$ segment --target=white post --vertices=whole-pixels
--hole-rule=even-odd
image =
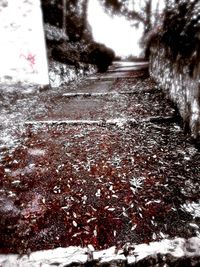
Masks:
[[[41,9],[40,4],[40,0],[0,0],[0,83],[13,83],[17,82],[38,84],[41,85],[45,85],[49,84],[48,69],[46,50]]]

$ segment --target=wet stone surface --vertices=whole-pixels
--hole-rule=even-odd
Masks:
[[[2,131],[9,133],[6,143],[1,134],[0,183],[0,237],[0,253],[26,253],[30,251],[75,245],[84,247],[90,244],[96,249],[103,249],[115,245],[120,248],[127,243],[139,244],[178,236],[184,238],[199,236],[200,216],[199,188],[200,172],[200,152],[195,147],[188,136],[184,135],[178,123],[169,123],[163,121],[159,123],[141,122],[129,125],[126,120],[112,125],[104,123],[92,125],[80,121],[75,125],[63,123],[38,124],[36,118],[59,121],[60,115],[64,120],[88,119],[105,119],[120,118],[122,113],[125,119],[132,117],[137,119],[158,115],[164,118],[167,114],[173,117],[174,111],[169,101],[162,96],[160,91],[152,81],[147,77],[142,80],[114,80],[110,87],[119,90],[132,90],[137,84],[138,94],[112,96],[69,98],[63,97],[63,93],[70,93],[76,91],[81,85],[70,85],[66,87],[39,93],[33,90],[30,94],[11,92],[7,98],[8,93],[4,92],[3,110],[7,119]],[[15,146],[7,145],[13,140],[18,140]],[[35,124],[23,124],[30,120],[34,120]],[[90,82],[85,81],[82,87],[89,86]],[[141,90],[153,90],[147,93]],[[83,107],[80,113],[78,106]],[[94,106],[88,105],[95,101]],[[87,103],[87,109],[82,103]],[[99,100],[100,104],[96,105]]]
[[[169,105],[166,105],[167,101],[166,100],[161,92],[151,93],[151,92],[135,94],[135,95],[124,94],[118,95],[120,94],[114,92],[112,95],[107,95],[81,96],[76,96],[68,94],[64,96],[59,97],[55,97],[53,103],[51,101],[46,103],[48,107],[47,111],[38,116],[31,118],[37,120],[67,120],[65,119],[74,120],[106,120],[110,119],[123,118],[127,119],[132,118],[139,120],[142,118],[153,116],[173,116],[175,112]],[[152,110],[152,105],[154,107]]]

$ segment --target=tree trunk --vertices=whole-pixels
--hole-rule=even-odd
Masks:
[[[63,0],[63,22],[62,29],[63,27],[63,32],[66,33],[66,27],[67,29],[66,21],[67,11],[66,4],[66,0]]]
[[[88,31],[87,14],[89,1],[87,0],[67,0],[66,3],[66,7],[67,13],[66,15],[67,33],[71,41],[79,41],[83,39],[84,37],[84,33]]]
[[[152,20],[151,22],[152,18],[152,0],[148,0],[146,3],[145,11],[146,15],[145,28],[144,35],[146,35],[152,28]]]

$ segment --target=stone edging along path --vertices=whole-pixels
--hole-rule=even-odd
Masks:
[[[92,245],[89,245],[85,248],[71,246],[67,248],[58,248],[51,250],[37,251],[27,255],[8,254],[8,255],[0,254],[0,266],[3,267],[40,267],[57,266],[61,267],[72,266],[174,266],[174,262],[178,266],[182,266],[183,262],[187,264],[186,266],[199,266],[200,258],[200,238],[194,237],[189,239],[177,238],[172,240],[164,239],[159,242],[152,242],[148,244],[132,245],[125,246],[124,249],[117,250],[115,246],[108,248],[110,249],[99,251],[95,251]],[[169,265],[162,265],[165,263]]]

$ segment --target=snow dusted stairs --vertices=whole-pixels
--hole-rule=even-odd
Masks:
[[[73,90],[63,93],[61,97],[56,96],[57,100],[55,106],[51,108],[51,114],[50,112],[46,115],[36,118],[36,120],[27,121],[26,124],[63,124],[90,124],[88,125],[97,124],[113,124],[117,125],[122,124],[133,124],[157,121],[177,120],[176,112],[173,108],[167,107],[166,113],[163,113],[163,110],[159,110],[160,106],[160,98],[154,102],[154,94],[158,94],[156,98],[162,97],[162,93],[156,88],[146,85],[142,86],[141,81],[148,73],[147,69],[148,65],[147,62],[134,63],[124,62],[122,63],[116,62],[106,74],[101,74],[94,76],[88,77],[89,84],[81,86],[79,90]],[[140,102],[142,98],[144,103],[136,103],[137,106],[141,109],[146,109],[146,114],[139,115],[137,109],[134,114],[133,106],[133,102],[136,101]],[[130,85],[125,85],[124,79],[126,80],[130,78]],[[157,106],[156,110],[154,113],[149,105]],[[152,110],[148,115],[148,108]],[[147,105],[143,108],[142,104]],[[118,89],[118,82],[120,86]]]
[[[21,255],[15,254],[0,255],[0,266],[36,267],[45,266],[169,266],[198,266],[200,259],[200,237],[199,227],[200,208],[197,185],[200,171],[200,152],[182,132],[176,111],[157,86],[148,76],[146,63],[116,63],[106,74],[93,76],[75,86],[72,85],[35,94],[29,94],[27,98],[22,94],[12,101],[12,121],[17,121],[22,129],[22,137],[17,148],[12,148],[3,158],[5,166],[3,170],[2,193],[9,192],[9,196],[0,197],[0,204],[3,203],[18,223],[17,230],[13,230],[14,242],[11,236],[2,236],[8,242],[3,244],[3,248],[8,251],[12,245],[15,252],[18,248]],[[9,229],[13,229],[12,222],[8,218]],[[43,251],[44,247],[60,247]],[[2,208],[4,216],[8,216],[7,210]],[[17,208],[15,202],[23,203]]]

